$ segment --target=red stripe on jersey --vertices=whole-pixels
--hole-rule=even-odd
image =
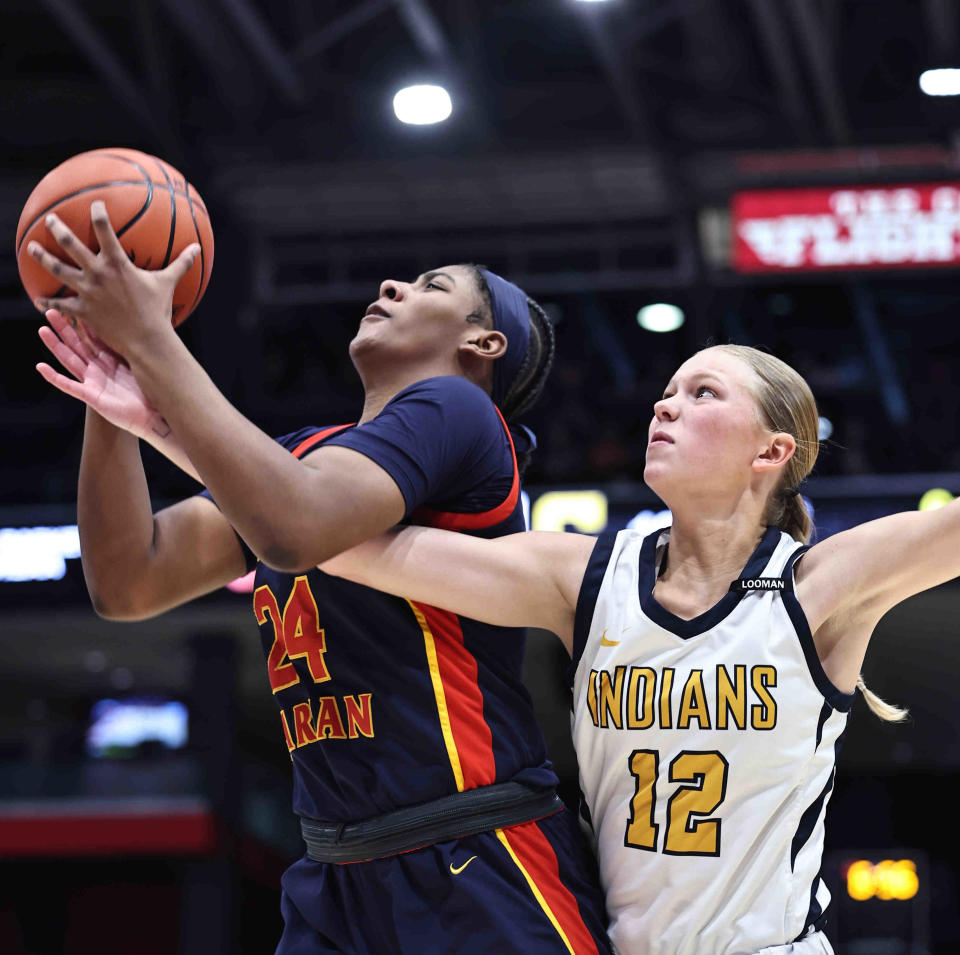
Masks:
[[[520,494],[520,477],[514,444],[508,426],[499,409],[494,406],[506,432],[509,444],[513,466],[513,479],[511,488],[505,500],[495,508],[484,512],[472,513],[447,512],[434,510],[426,507],[419,507],[411,515],[411,519],[414,523],[451,530],[473,530],[491,527],[508,519],[515,509]]]
[[[463,632],[457,615],[419,602],[416,607],[423,615],[434,637],[440,679],[442,684],[451,731],[459,758],[464,789],[493,784],[496,780],[496,770],[491,731],[483,716],[484,700],[478,681],[478,667],[476,659],[465,647]]]
[[[331,427],[320,431],[304,440],[291,451],[294,456],[299,458],[315,445],[326,438],[353,426],[353,423],[349,424]]]
[[[582,917],[575,897],[562,881],[556,854],[550,842],[535,821],[500,830],[515,858],[523,868],[535,894],[539,893],[541,903],[556,926],[562,933],[570,951],[576,955],[598,955],[597,945]]]

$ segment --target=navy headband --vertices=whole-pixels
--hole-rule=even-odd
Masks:
[[[494,328],[507,337],[507,349],[504,355],[494,362],[492,399],[500,407],[510,385],[521,368],[528,349],[530,333],[529,308],[526,295],[519,287],[486,269],[480,269],[490,291]]]

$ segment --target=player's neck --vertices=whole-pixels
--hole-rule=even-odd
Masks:
[[[452,364],[448,367],[434,363],[420,367],[405,366],[399,373],[394,371],[375,376],[361,374],[364,385],[364,406],[358,424],[363,424],[375,418],[383,409],[399,392],[416,383],[432,377],[457,374],[457,368]]]
[[[671,610],[671,603],[683,609],[681,616],[695,616],[709,609],[727,592],[731,581],[737,578],[760,542],[765,529],[758,515],[743,509],[730,514],[698,515],[696,520],[687,521],[675,513],[666,562],[655,588],[657,599]]]

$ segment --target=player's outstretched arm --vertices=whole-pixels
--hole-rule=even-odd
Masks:
[[[575,610],[583,576],[596,538],[576,534],[549,532],[528,532],[489,540],[432,528],[407,527],[374,537],[320,565],[322,570],[383,591],[445,609],[481,621],[502,626],[535,626],[554,631],[571,653]]]
[[[820,655],[833,682],[841,689],[853,689],[871,636],[876,624],[887,611],[912,595],[960,576],[960,499],[937,510],[902,513],[878,519],[834,535],[815,545],[797,565],[797,595],[810,624]]]
[[[50,326],[40,326],[39,336],[51,353],[70,375],[65,375],[46,363],[38,363],[37,370],[46,381],[64,393],[81,401],[107,421],[149,443],[187,474],[199,481],[199,476],[165,419],[147,400],[129,367],[123,359],[82,323],[67,319],[58,311],[51,309],[45,314]]]
[[[230,525],[210,500],[196,496],[153,514],[136,436],[116,428],[88,407],[78,487],[78,519],[83,570],[92,603],[99,614],[110,619],[127,620],[147,618],[225,585],[245,572],[246,562],[240,543]]]
[[[101,202],[91,205],[91,221],[101,250],[94,254],[53,214],[46,220],[52,234],[76,265],[68,265],[32,242],[29,254],[77,293],[70,298],[38,300],[40,309],[55,308],[83,321],[128,362],[147,399],[165,419],[228,521],[265,563],[285,572],[300,572],[400,522],[407,508],[400,490],[387,472],[362,454],[340,447],[322,448],[302,464],[238,412],[219,391],[173,329],[170,320],[173,292],[180,277],[191,267],[199,246],[188,247],[166,270],[148,271],[135,267],[123,251]]]

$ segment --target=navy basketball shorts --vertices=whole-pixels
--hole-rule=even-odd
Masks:
[[[281,904],[285,927],[276,955],[445,955],[512,955],[610,955],[612,951],[606,935],[606,914],[596,875],[596,864],[570,811],[564,811],[543,819],[441,843],[383,859],[347,864],[318,863],[304,856],[283,874]]]

